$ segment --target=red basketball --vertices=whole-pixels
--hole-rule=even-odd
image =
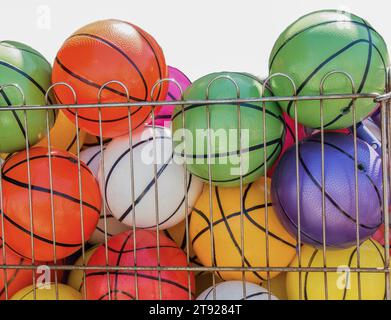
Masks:
[[[57,54],[53,67],[52,82],[66,82],[73,87],[77,95],[78,104],[98,103],[98,92],[101,86],[107,82],[115,80],[123,83],[129,91],[130,100],[134,102],[151,100],[151,91],[154,84],[169,75],[162,50],[153,37],[139,27],[124,21],[109,19],[95,22],[85,26],[73,33],[65,42]],[[115,137],[128,132],[128,109],[124,107],[102,108],[102,131],[104,137]],[[99,135],[99,113],[97,108],[78,110],[80,127],[93,135]],[[112,83],[102,92],[101,102],[126,102],[126,96],[124,88],[120,84]],[[132,107],[130,111],[132,116],[132,129],[139,127],[148,119],[152,108],[148,107]],[[63,104],[74,104],[74,98],[70,90],[64,86],[56,86],[54,90],[58,101]],[[163,82],[154,92],[153,100],[165,100],[168,84]],[[66,109],[65,113],[71,120],[75,122],[75,109]],[[161,108],[155,108],[157,112]]]
[[[134,266],[135,258],[137,266],[157,267],[158,263],[157,254],[157,250],[156,233],[152,231],[138,230],[134,237],[133,230],[112,237],[108,242],[108,266]],[[185,271],[170,271],[160,271],[160,279],[162,299],[167,300],[189,300],[188,278],[189,272]],[[129,300],[136,299],[135,283],[135,274],[133,270],[109,271],[111,295],[111,300]],[[87,298],[93,300],[109,300],[108,277],[106,270],[89,270],[86,275],[86,282]],[[186,254],[171,240],[161,234],[159,250],[160,256],[160,266],[171,267],[187,267]],[[137,271],[138,298],[141,300],[155,300],[159,299],[159,276],[156,270],[151,271]],[[88,264],[90,266],[106,266],[105,246],[103,245],[94,252]],[[194,298],[195,285],[193,273],[190,273],[190,286],[192,294],[190,298]],[[134,238],[136,239],[136,250],[134,247]]]
[[[67,256],[80,249],[82,242],[81,207],[83,212],[84,240],[87,241],[96,227],[99,218],[101,207],[101,198],[98,184],[90,170],[84,163],[80,162],[80,172],[83,200],[80,204],[79,177],[78,162],[75,156],[65,151],[55,150],[51,151],[52,193],[50,186],[49,153],[47,148],[37,147],[30,149],[30,156],[28,160],[26,151],[20,152],[10,157],[2,167],[4,213],[4,237],[6,245],[23,257],[32,258],[30,212],[30,206],[28,164],[30,168],[31,196],[31,209],[33,225],[34,256],[36,260],[45,261],[54,261],[53,241],[53,232],[52,213],[54,217],[56,248],[56,254],[57,260]],[[51,199],[51,193],[53,197],[53,209]]]

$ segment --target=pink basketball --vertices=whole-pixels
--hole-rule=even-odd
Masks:
[[[291,146],[295,144],[295,124],[294,120],[290,117],[284,112],[283,111],[283,116],[285,124],[285,139],[283,142],[283,144],[281,152],[279,156],[272,166],[268,171],[268,177],[272,177],[272,176],[279,161],[287,149]],[[306,132],[305,127],[299,123],[298,124],[298,137],[300,141],[302,139],[309,135]]]
[[[171,122],[171,115],[175,107],[174,105],[164,105],[160,110],[155,116],[155,125],[164,126],[169,127]],[[173,67],[168,66],[168,78],[176,80],[179,84],[184,92],[187,87],[191,85],[191,82],[186,75],[179,70]],[[175,83],[170,81],[169,83],[168,92],[166,97],[166,101],[172,101],[181,100],[181,91]],[[148,125],[152,125],[152,120],[148,121]]]

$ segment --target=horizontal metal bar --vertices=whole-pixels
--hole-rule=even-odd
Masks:
[[[71,104],[69,105],[65,104],[59,105],[56,104],[52,105],[35,105],[17,106],[18,110],[26,110],[65,109],[69,108],[74,109],[103,108],[128,107],[147,107],[152,105],[156,106],[175,105],[185,105],[200,104],[205,105],[228,104],[249,103],[274,102],[303,101],[328,100],[351,99],[374,99],[375,102],[379,99],[391,99],[391,93],[386,95],[372,94],[332,94],[308,96],[275,96],[259,98],[244,98],[239,99],[235,98],[229,99],[203,100],[160,101],[127,102],[92,104],[79,104],[75,105]],[[16,106],[6,106],[0,107],[0,111],[14,111]]]
[[[274,272],[337,272],[341,270],[339,267],[245,267],[231,267],[227,266],[211,267],[191,266],[187,267],[167,266],[98,266],[66,265],[0,265],[0,269],[11,269],[34,270],[40,268],[38,267],[46,266],[51,270],[79,270],[92,271],[96,270],[108,272],[109,271],[195,271],[214,272],[235,271],[240,272],[244,271],[265,272],[269,271]],[[350,272],[386,273],[390,273],[390,268],[378,267],[380,268],[368,268],[364,267],[360,268],[354,267],[349,268]],[[342,269],[346,271],[346,268]]]

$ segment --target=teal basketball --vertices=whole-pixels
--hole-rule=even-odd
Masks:
[[[24,44],[12,41],[0,41],[0,87],[9,84],[14,84],[18,85],[24,94],[27,105],[41,105],[45,104],[45,93],[51,84],[51,65],[39,52]],[[27,129],[25,125],[25,112],[17,109],[23,102],[20,92],[15,87],[7,87],[0,91],[0,148],[0,152],[4,152],[9,153],[25,149],[26,147],[26,137],[28,137],[29,145],[33,145],[46,136],[47,129],[46,124],[46,110],[30,110],[26,112],[27,116]],[[52,127],[56,118],[56,112],[53,110],[49,110],[49,126]],[[14,106],[16,110],[8,111],[1,111],[3,106]],[[53,102],[51,97],[49,103]]]
[[[278,38],[270,54],[269,63],[270,74],[279,73],[284,73],[293,79],[297,88],[297,94],[300,96],[320,94],[320,84],[323,77],[333,71],[345,71],[353,78],[356,93],[376,93],[381,94],[385,92],[387,68],[389,64],[389,58],[386,45],[382,37],[367,21],[350,13],[333,10],[325,10],[311,13],[300,18],[289,26]],[[346,128],[353,125],[353,101],[346,99],[341,100],[330,100],[324,101],[324,129],[337,129]],[[297,105],[298,111],[298,121],[306,126],[317,129],[321,127],[321,122],[320,118],[321,108],[319,101],[299,101]],[[352,85],[346,76],[335,73],[324,82],[324,94],[352,94]],[[376,106],[372,99],[360,99],[355,101],[356,111],[356,122],[361,121],[371,113]],[[277,96],[288,96],[293,94],[293,90],[288,80],[280,77],[276,77],[271,80],[272,91]],[[293,118],[294,114],[294,102],[280,102],[281,107]]]
[[[227,186],[236,186],[240,184],[240,176],[243,176],[243,183],[249,183],[264,175],[266,162],[269,169],[280,153],[285,131],[281,108],[275,103],[265,103],[265,110],[266,134],[265,138],[266,146],[266,160],[264,149],[263,110],[262,103],[251,102],[238,105],[237,103],[212,105],[199,104],[185,105],[183,111],[178,105],[173,112],[172,121],[174,149],[175,154],[186,160],[187,168],[191,173],[207,182],[209,181],[208,160],[208,144],[210,140],[209,158],[211,173],[211,182],[216,185]],[[220,77],[209,86],[209,100],[237,98],[237,90],[233,83],[227,77],[236,82],[240,92],[240,98],[262,98],[262,84],[258,79],[251,75],[243,73],[227,72],[220,72],[207,75],[197,80],[185,91],[184,96],[185,100],[205,100],[208,86],[214,78]],[[209,109],[210,137],[208,139],[208,111]],[[270,92],[266,91],[264,96],[271,96]],[[238,142],[240,136],[242,143]]]

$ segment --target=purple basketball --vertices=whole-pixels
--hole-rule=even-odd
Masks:
[[[162,107],[157,115],[155,115],[155,124],[161,126],[169,127],[171,122],[171,116],[173,111],[175,107],[174,105],[166,105]],[[191,82],[184,73],[174,67],[168,66],[168,78],[176,80],[181,87],[183,93],[187,87],[191,85]],[[170,81],[169,84],[167,96],[165,101],[172,101],[181,100],[181,91],[178,86],[174,82]],[[149,120],[148,126],[152,124],[152,120]]]
[[[325,202],[326,232],[326,245],[330,247],[341,248],[352,246],[356,244],[356,216],[355,193],[354,148],[353,136],[340,133],[325,133],[324,155],[325,159]],[[323,243],[322,232],[322,187],[321,164],[321,134],[316,134],[300,142],[299,147],[300,208],[300,229],[302,242],[320,247]],[[382,182],[381,159],[377,153],[364,141],[357,139],[358,206],[359,226],[359,237],[361,241],[373,235],[382,222]],[[282,223],[292,235],[297,236],[298,222],[296,184],[296,162],[295,145],[284,154],[277,167],[272,180],[272,198],[274,206]]]

